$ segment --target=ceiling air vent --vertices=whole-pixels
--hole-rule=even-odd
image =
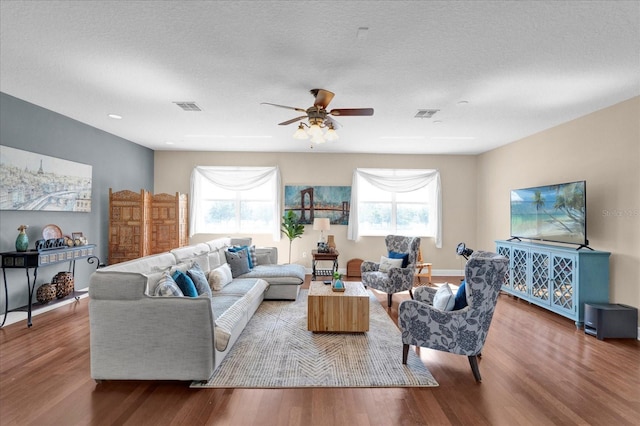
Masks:
[[[202,109],[194,102],[174,102],[175,104],[185,111],[202,111]]]
[[[438,109],[419,109],[416,114],[414,118],[430,118],[436,113],[440,110]]]

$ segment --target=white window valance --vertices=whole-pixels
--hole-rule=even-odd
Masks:
[[[348,226],[348,239],[355,240],[359,239],[358,224],[358,180],[362,179],[381,190],[389,192],[401,193],[414,191],[425,187],[430,184],[435,183],[435,204],[436,204],[434,221],[436,221],[435,228],[435,244],[437,248],[442,248],[441,189],[440,175],[438,170],[427,169],[419,170],[403,169],[399,170],[385,169],[363,169],[359,168],[354,170],[352,182],[351,201],[351,207]]]
[[[191,177],[190,218],[190,237],[197,233],[197,216],[201,210],[201,204],[203,197],[201,183],[205,180],[220,188],[231,191],[246,191],[270,183],[274,199],[273,208],[274,227],[271,231],[275,242],[280,240],[280,214],[281,184],[279,167],[268,167],[196,166],[193,170]]]

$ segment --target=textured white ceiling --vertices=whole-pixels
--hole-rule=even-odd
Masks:
[[[324,88],[337,94],[328,108],[375,108],[374,117],[340,117],[340,140],[314,147],[314,152],[376,152],[380,153],[473,154],[489,150],[640,94],[640,1],[296,1],[1,1],[0,91],[156,150],[187,150],[309,152],[309,143],[291,138],[297,126],[277,126],[300,113],[259,104],[267,102],[305,108],[314,104],[309,89]],[[195,101],[204,111],[185,112],[173,104],[177,101]],[[428,120],[413,117],[423,107],[441,110]],[[360,26],[369,28],[364,37],[357,37]],[[108,119],[109,112],[123,116],[123,120]]]

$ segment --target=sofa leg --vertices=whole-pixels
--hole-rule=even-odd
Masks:
[[[472,356],[468,356],[469,361],[474,377],[477,382],[481,382],[481,376],[480,374],[476,355]]]
[[[388,307],[390,308],[392,305],[392,295],[390,292],[388,295]]]
[[[402,363],[405,364],[407,363],[408,353],[410,345],[406,344],[403,344],[403,358]]]

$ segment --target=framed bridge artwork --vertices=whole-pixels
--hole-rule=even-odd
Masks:
[[[342,225],[347,225],[349,216],[351,192],[351,186],[339,186],[285,185],[285,213],[290,210],[294,212],[302,224],[312,224],[315,218],[329,218],[331,224]]]
[[[17,149],[0,145],[0,210],[60,211],[79,212],[91,212],[92,171],[92,166],[67,160]]]

